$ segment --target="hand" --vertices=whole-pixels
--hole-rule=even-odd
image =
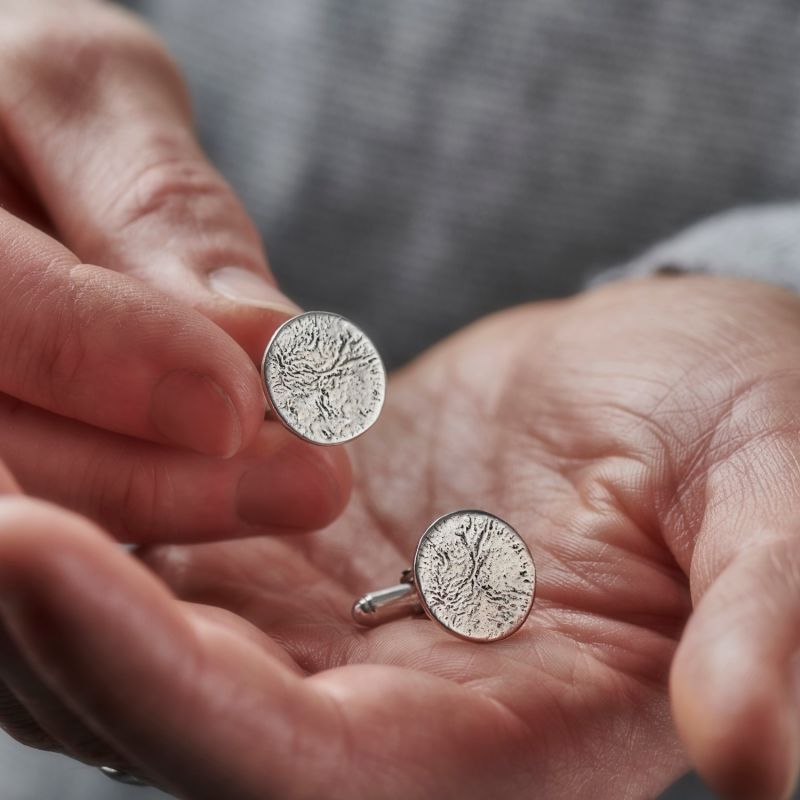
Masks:
[[[264,424],[264,397],[254,364],[273,331],[296,307],[274,286],[256,230],[230,188],[206,161],[193,135],[186,91],[172,61],[152,34],[138,20],[109,4],[86,1],[0,0],[0,206],[0,322],[3,344],[0,366],[0,453],[27,491],[79,510],[127,541],[184,541],[327,524],[340,510],[349,492],[348,466],[343,450],[322,451],[299,442],[276,423]]]
[[[17,701],[16,734],[95,763],[122,764],[186,798],[430,798],[435,797],[652,798],[689,765],[681,748],[725,798],[784,798],[797,767],[800,733],[796,685],[800,636],[799,438],[800,412],[800,301],[793,295],[758,284],[700,278],[648,279],[611,286],[564,302],[533,305],[493,316],[449,340],[394,377],[384,418],[354,449],[357,491],[347,513],[327,531],[301,536],[143,549],[140,564],[81,519],[13,496],[0,502],[0,607],[12,648],[1,670]],[[537,563],[537,600],[526,626],[508,640],[483,646],[456,640],[427,620],[407,619],[365,631],[353,627],[348,611],[355,596],[396,580],[428,522],[445,511],[480,506],[507,518],[527,539]]]

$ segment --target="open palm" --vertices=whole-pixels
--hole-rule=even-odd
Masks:
[[[138,555],[181,600],[82,521],[72,518],[54,534],[50,509],[42,509],[38,534],[0,548],[0,571],[18,599],[7,625],[51,691],[108,748],[96,747],[89,760],[108,760],[112,751],[135,770],[182,796],[193,798],[614,798],[652,798],[689,765],[670,714],[669,673],[676,646],[684,638],[671,676],[675,720],[691,755],[723,792],[740,797],[779,797],[786,789],[798,732],[785,711],[790,696],[788,662],[796,644],[799,544],[792,512],[800,486],[793,469],[800,454],[797,345],[778,351],[773,344],[800,326],[800,304],[787,294],[751,284],[695,278],[630,282],[565,302],[524,307],[491,317],[445,342],[393,377],[384,417],[352,450],[357,487],[346,513],[327,530],[297,536],[143,548]],[[527,624],[509,640],[483,645],[457,640],[426,619],[404,619],[373,629],[356,629],[349,616],[354,597],[397,580],[427,525],[440,514],[462,507],[480,507],[506,518],[527,541],[537,565],[536,603]],[[42,557],[42,537],[61,558]]]

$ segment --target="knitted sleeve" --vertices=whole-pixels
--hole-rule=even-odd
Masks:
[[[612,268],[595,276],[589,283],[593,285],[624,277],[641,276],[661,272],[700,272],[761,280],[800,290],[800,203],[789,203],[738,208],[706,219],[659,243],[624,265]]]

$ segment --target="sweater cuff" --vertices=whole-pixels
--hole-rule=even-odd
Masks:
[[[656,274],[683,272],[696,272],[760,280],[800,291],[800,202],[739,208],[711,217],[656,245],[625,265],[613,268],[594,276],[588,283],[592,286],[623,278]]]

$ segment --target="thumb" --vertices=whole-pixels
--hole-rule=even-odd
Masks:
[[[776,800],[791,796],[800,762],[800,539],[775,536],[759,546],[743,549],[725,569],[700,602],[676,654],[670,681],[675,721],[693,762],[711,786],[724,797],[745,800]]]
[[[793,428],[783,427],[785,433],[762,436],[746,447],[737,439],[736,452],[708,474],[705,490],[705,512],[691,557],[690,578],[695,607],[673,661],[670,684],[674,719],[693,763],[711,786],[723,797],[738,800],[776,800],[791,797],[800,763],[800,517],[796,511],[800,497],[800,475],[796,475],[798,448]]]
[[[186,90],[173,62],[146,27],[118,9],[91,4],[65,13],[49,8],[36,25],[17,32],[8,43],[17,53],[13,75],[0,99],[0,114],[7,138],[64,241],[80,258],[132,274],[203,312],[239,342],[254,360],[259,360],[270,334],[298,308],[279,291],[268,269],[259,234],[230,187],[205,158],[193,135]]]

